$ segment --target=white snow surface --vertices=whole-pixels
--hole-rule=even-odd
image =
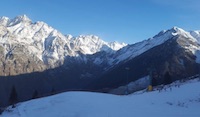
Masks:
[[[108,94],[95,93],[85,92],[68,92],[48,97],[33,100],[17,104],[16,108],[12,109],[10,106],[6,109],[10,111],[3,112],[2,117],[63,117],[134,117],[132,116],[141,117],[147,117],[145,116],[152,117],[199,117],[200,115],[199,107],[200,107],[200,78],[194,79],[183,83],[179,82],[176,82],[170,85],[164,87],[164,89],[160,91],[156,90],[151,92],[141,91],[129,95],[123,96],[114,95]]]

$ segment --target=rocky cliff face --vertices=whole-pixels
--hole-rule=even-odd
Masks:
[[[19,44],[13,44],[11,45],[5,44],[6,47],[10,48],[7,53],[3,53],[6,51],[4,47],[0,46],[1,53],[0,62],[1,69],[0,74],[2,76],[8,76],[17,75],[21,74],[34,72],[39,71],[43,71],[48,68],[43,62],[34,55],[28,54],[26,53],[29,53],[26,48]]]

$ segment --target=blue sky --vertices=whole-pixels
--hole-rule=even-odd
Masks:
[[[6,16],[10,18],[14,18],[15,16],[20,15],[26,14],[33,22],[38,21],[44,21],[64,34],[71,34],[75,36],[82,34],[93,34],[98,36],[106,41],[114,41],[123,42],[131,44],[154,36],[160,31],[164,29],[168,29],[174,27],[172,26],[177,26],[186,30],[200,30],[200,0],[1,0],[0,7],[0,16]]]

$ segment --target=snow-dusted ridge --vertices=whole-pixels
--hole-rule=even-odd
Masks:
[[[143,91],[137,92],[133,94],[125,96],[118,96],[109,94],[105,94],[84,92],[68,92],[48,97],[33,100],[17,104],[15,108],[8,107],[7,110],[11,110],[3,112],[2,117],[34,117],[38,116],[49,117],[131,117],[135,116],[140,117],[144,117],[148,115],[150,117],[157,117],[155,116],[164,117],[199,117],[200,115],[199,106],[200,108],[200,96],[199,91],[200,85],[199,78],[191,80],[184,83],[176,82],[170,85],[165,86],[161,91],[158,90],[150,92]]]
[[[156,35],[153,37],[143,41],[127,46],[123,48],[118,51],[117,52],[114,56],[115,56],[113,60],[113,58],[109,61],[111,65],[112,64],[116,64],[120,63],[120,62],[125,60],[127,61],[141,54],[154,47],[162,44],[167,41],[171,39],[177,39],[172,37],[181,36],[183,36],[189,40],[195,43],[200,43],[200,31],[192,31],[188,32],[182,29],[177,27],[174,27],[168,30],[164,30],[160,32]],[[188,42],[189,46],[189,47],[184,46],[184,48],[188,49],[188,50],[193,52],[193,54],[197,56],[197,60],[199,60],[200,54],[199,56],[200,46],[198,45],[195,46]],[[200,61],[196,61],[198,62]]]
[[[10,44],[8,45],[19,44],[24,45],[28,50],[30,54],[36,55],[39,59],[45,62],[49,61],[49,59],[53,60],[54,62],[57,61],[62,61],[67,56],[79,56],[79,52],[86,55],[87,54],[94,54],[101,51],[105,51],[109,53],[114,52],[127,45],[125,43],[111,42],[109,43],[104,41],[98,37],[93,35],[81,35],[77,37],[74,37],[70,35],[66,36],[61,33],[47,24],[43,22],[39,21],[33,23],[26,15],[21,15],[23,16],[18,16],[13,19],[9,19],[8,17],[1,17],[0,20],[0,44],[3,45]],[[5,49],[8,50],[10,49]]]
[[[192,42],[197,43],[196,45],[192,44],[183,47],[187,49],[197,56],[197,62],[200,63],[200,31],[191,31],[189,32],[177,27],[174,27],[168,30],[164,30],[159,33],[155,36],[146,40],[130,45],[124,43],[114,42],[106,42],[97,36],[93,35],[82,35],[75,37],[71,35],[64,35],[60,32],[47,24],[41,21],[33,22],[25,15],[15,17],[17,18],[11,19],[7,17],[0,17],[0,45],[5,48],[4,55],[11,51],[10,45],[14,46],[21,45],[28,50],[28,54],[34,55],[35,56],[45,63],[53,65],[57,62],[61,62],[62,63],[67,56],[76,57],[80,60],[79,56],[82,56],[79,54],[88,55],[92,55],[102,51],[106,52],[106,57],[97,57],[93,59],[94,63],[98,65],[103,63],[109,65],[106,69],[110,68],[115,65],[119,64],[120,62],[127,61],[145,52],[154,47],[164,43],[168,40],[180,35],[188,38],[188,43]],[[84,57],[83,61],[87,61],[87,58]]]
[[[84,54],[93,54],[100,51],[116,51],[123,47],[127,45],[127,44],[124,43],[112,42],[109,43],[104,41],[97,36],[93,35],[80,35],[80,36],[72,38],[73,37],[69,37],[71,38],[71,43],[73,44],[72,46],[75,50],[79,50]]]

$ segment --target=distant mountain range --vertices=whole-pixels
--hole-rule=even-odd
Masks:
[[[63,64],[66,57],[73,57],[78,59],[81,61],[87,61],[87,58],[81,58],[80,55],[91,55],[103,51],[110,54],[113,53],[128,44],[123,43],[113,42],[109,43],[102,40],[98,37],[93,35],[87,35],[85,36],[81,35],[77,37],[74,37],[70,35],[64,35],[55,29],[51,27],[47,24],[39,21],[34,23],[25,15],[21,16],[17,16],[16,18],[12,19],[5,17],[0,18],[0,39],[1,37],[0,45],[2,56],[3,61],[13,61],[9,64],[13,64],[9,67],[7,63],[5,64],[9,68],[5,68],[1,71],[0,75],[4,75],[4,76],[21,74],[34,72],[35,71],[44,71],[45,69],[57,67]],[[97,65],[101,60],[97,59],[98,60],[95,61]],[[16,69],[12,66],[14,65],[18,68]],[[41,65],[37,66],[39,62]],[[19,59],[25,59],[20,61]],[[19,65],[23,63],[25,65]],[[22,70],[16,70],[20,68]]]
[[[57,30],[51,27],[47,24],[41,21],[33,22],[25,15],[11,19],[4,17],[0,17],[0,64],[1,68],[0,73],[0,100],[4,100],[0,104],[0,106],[8,105],[11,88],[15,87],[19,97],[18,101],[30,100],[37,89],[38,95],[43,96],[69,90],[82,90],[110,92],[112,90],[117,89],[121,86],[123,86],[147,76],[148,76],[150,71],[154,70],[159,76],[157,80],[159,85],[163,83],[163,77],[166,72],[169,72],[173,80],[183,79],[193,75],[199,74],[200,52],[200,31],[186,31],[178,27],[174,27],[168,30],[163,30],[155,36],[146,40],[134,44],[128,45],[124,43],[114,42],[106,42],[94,35],[82,35],[75,37],[71,35],[64,35]]]

